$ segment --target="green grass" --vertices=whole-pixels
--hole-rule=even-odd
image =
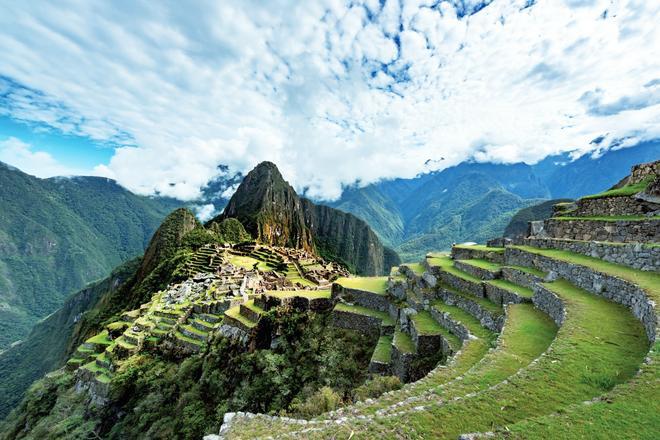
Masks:
[[[461,341],[458,337],[442,326],[433,318],[430,312],[426,311],[421,311],[411,317],[419,334],[424,335],[441,335],[447,342],[453,351],[457,351],[461,345]]]
[[[503,279],[496,279],[487,281],[485,282],[500,288],[514,293],[522,297],[527,298],[532,298],[533,294],[534,293],[532,289],[519,285]]]
[[[200,336],[207,336],[209,332],[205,332],[200,330],[196,328],[191,325],[183,325],[182,328],[194,334],[196,334]]]
[[[331,296],[331,290],[292,290],[290,291],[265,291],[266,295],[274,297],[281,298],[302,297],[310,299],[315,299],[324,298],[329,299]]]
[[[552,217],[552,220],[569,221],[573,220],[586,221],[603,221],[607,222],[626,221],[641,221],[656,220],[660,219],[660,216],[651,216],[649,217],[641,215],[620,215],[618,216],[577,216],[573,217],[567,216]]]
[[[456,245],[452,246],[455,248],[464,249],[471,249],[490,252],[502,253],[504,252],[504,248],[494,247],[489,247],[485,245],[462,245],[458,244],[460,245]]]
[[[504,313],[504,309],[499,305],[496,304],[485,298],[478,297],[467,293],[462,292],[446,284],[441,282],[438,286],[450,292],[454,295],[462,298],[476,303],[489,312],[494,315],[501,315]]]
[[[418,275],[422,275],[425,271],[425,267],[420,263],[404,263],[406,264],[402,264],[402,266],[406,266],[416,274]]]
[[[395,331],[393,339],[393,345],[402,353],[415,353],[415,347],[413,342],[410,336],[406,333],[399,331]]]
[[[389,363],[391,358],[393,336],[383,335],[379,339],[373,353],[372,357],[372,361],[384,363]]]
[[[541,278],[545,278],[548,274],[538,269],[532,267],[520,266],[507,266],[507,267],[521,271],[538,277]]]
[[[479,259],[471,259],[469,260],[457,260],[462,263],[467,264],[483,269],[493,272],[499,271],[502,267],[502,265],[485,260]]]
[[[109,338],[108,333],[107,331],[102,331],[102,332],[86,340],[87,344],[88,343],[103,345],[108,345],[112,344],[113,341]]]
[[[620,188],[617,188],[602,192],[602,193],[595,194],[582,197],[582,199],[594,199],[610,197],[620,197],[631,196],[636,194],[645,190],[651,182],[655,179],[655,175],[650,175],[641,181],[635,184],[630,185],[626,185]]]
[[[101,374],[108,373],[108,370],[96,364],[95,360],[92,361],[82,366],[81,368],[88,370],[92,372],[96,375]]]
[[[387,312],[383,312],[365,307],[357,305],[350,305],[343,303],[337,303],[334,309],[335,310],[343,312],[359,314],[373,317],[378,318],[382,320],[382,325],[393,325],[396,323],[394,321]]]
[[[347,288],[367,291],[379,294],[384,294],[386,293],[388,277],[353,277],[349,278],[338,278],[335,282],[340,285]]]
[[[252,321],[246,317],[240,314],[240,306],[230,307],[226,312],[225,310],[225,315],[236,320],[240,322],[244,325],[249,328],[254,328],[257,324],[257,322]]]
[[[550,249],[543,249],[526,246],[513,246],[522,250],[569,263],[585,266],[594,270],[616,276],[635,284],[644,289],[647,293],[656,303],[660,303],[660,273],[654,272],[636,270],[630,267],[617,264],[580,254],[562,250]]]
[[[176,338],[201,347],[204,345],[204,342],[200,340],[193,338],[187,336],[178,331],[174,334]]]
[[[231,254],[227,254],[225,257],[228,262],[235,266],[240,267],[247,269],[252,269],[256,263],[258,270],[263,271],[269,271],[273,269],[272,267],[265,262],[261,260],[247,256],[237,255]]]
[[[458,269],[453,266],[453,260],[448,256],[440,256],[436,257],[431,257],[427,258],[429,265],[439,267],[444,271],[467,281],[480,284],[483,281],[472,275]]]
[[[245,305],[243,306],[259,314],[260,315],[266,312],[265,311],[265,310],[260,307],[255,305],[254,303],[254,299],[250,299],[242,305]]]
[[[452,320],[457,321],[464,325],[472,335],[488,340],[493,340],[496,334],[490,330],[482,326],[479,320],[467,312],[457,306],[449,305],[440,300],[436,300],[430,305],[435,309],[441,312],[444,312],[449,314]]]

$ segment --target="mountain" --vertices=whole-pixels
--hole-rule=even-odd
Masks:
[[[211,221],[210,224],[229,218],[235,218],[243,224],[248,232],[260,242],[269,245],[291,247],[316,252],[327,258],[340,261],[357,273],[372,275],[387,273],[392,265],[397,265],[399,261],[396,253],[385,248],[370,227],[362,220],[351,214],[326,206],[315,204],[309,200],[299,197],[293,188],[284,180],[276,166],[269,162],[263,162],[248,173],[230,200],[222,214]]]
[[[83,177],[38,179],[0,162],[0,349],[25,336],[36,322],[60,307],[67,296],[91,281],[107,276],[112,269],[121,263],[142,253],[149,239],[162,220],[179,202],[169,199],[144,197],[133,194],[110,179],[95,177]]]
[[[393,247],[403,259],[413,261],[431,250],[448,249],[452,243],[473,240],[483,241],[496,236],[501,236],[514,214],[545,199],[573,198],[602,191],[627,174],[633,164],[652,161],[660,157],[660,141],[651,141],[629,148],[601,152],[599,156],[585,155],[574,160],[567,154],[551,156],[536,164],[498,164],[465,162],[438,172],[424,174],[411,179],[398,179],[380,182],[360,188],[353,186],[346,188],[340,199],[327,205],[353,214],[366,221],[386,245]]]
[[[175,253],[180,248],[185,235],[200,225],[191,212],[185,209],[177,209],[166,218],[153,236],[143,257],[136,258],[119,266],[105,279],[91,284],[67,299],[63,306],[35,326],[25,340],[0,354],[0,375],[4,378],[0,382],[0,418],[4,417],[19,401],[30,384],[44,374],[60,367],[82,341],[97,332],[104,322],[114,320],[121,312],[136,307],[145,302],[148,294],[169,283],[174,270],[164,262],[176,263]]]
[[[552,199],[535,205],[524,208],[517,212],[511,219],[511,220],[504,230],[503,237],[509,238],[524,237],[527,235],[528,229],[528,223],[531,221],[543,220],[551,217],[553,213],[553,206],[558,203],[571,202],[571,199]]]

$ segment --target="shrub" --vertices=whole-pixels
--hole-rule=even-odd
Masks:
[[[341,404],[342,400],[340,395],[330,387],[324,386],[316,392],[300,403],[292,403],[292,412],[299,417],[307,418],[311,418],[326,412],[337,409]]]
[[[398,377],[394,376],[376,376],[368,380],[363,384],[355,389],[353,395],[355,401],[362,401],[371,398],[375,398],[386,392],[399,389],[402,385]]]

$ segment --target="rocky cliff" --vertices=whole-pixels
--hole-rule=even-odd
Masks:
[[[269,162],[262,162],[247,175],[229,202],[222,215],[212,220],[211,224],[227,218],[236,218],[243,224],[248,232],[260,242],[270,245],[300,248],[315,252],[327,258],[340,261],[357,273],[371,275],[386,273],[391,266],[399,264],[399,259],[395,252],[384,247],[376,235],[366,223],[353,215],[325,206],[319,205],[298,196],[294,189],[284,180],[276,166]]]

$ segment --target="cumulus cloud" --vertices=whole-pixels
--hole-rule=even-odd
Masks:
[[[0,141],[0,160],[25,172],[32,175],[43,178],[57,176],[87,175],[94,174],[87,170],[68,167],[60,163],[47,152],[36,150],[30,145],[14,137],[10,137]]]
[[[443,1],[410,0],[301,2],[292,0],[207,2],[180,7],[178,2],[93,3],[71,0],[56,5],[6,1],[0,19],[0,114],[49,125],[65,133],[80,135],[118,146],[110,163],[94,170],[139,193],[157,193],[187,199],[197,199],[207,182],[220,174],[218,164],[226,164],[232,172],[245,172],[263,159],[276,162],[287,179],[312,198],[338,198],[344,185],[395,177],[409,177],[472,158],[499,162],[534,161],[561,151],[587,152],[615,145],[624,146],[660,136],[659,74],[660,70],[660,3],[639,0],[491,1],[465,0]],[[601,135],[599,146],[590,142]]]

